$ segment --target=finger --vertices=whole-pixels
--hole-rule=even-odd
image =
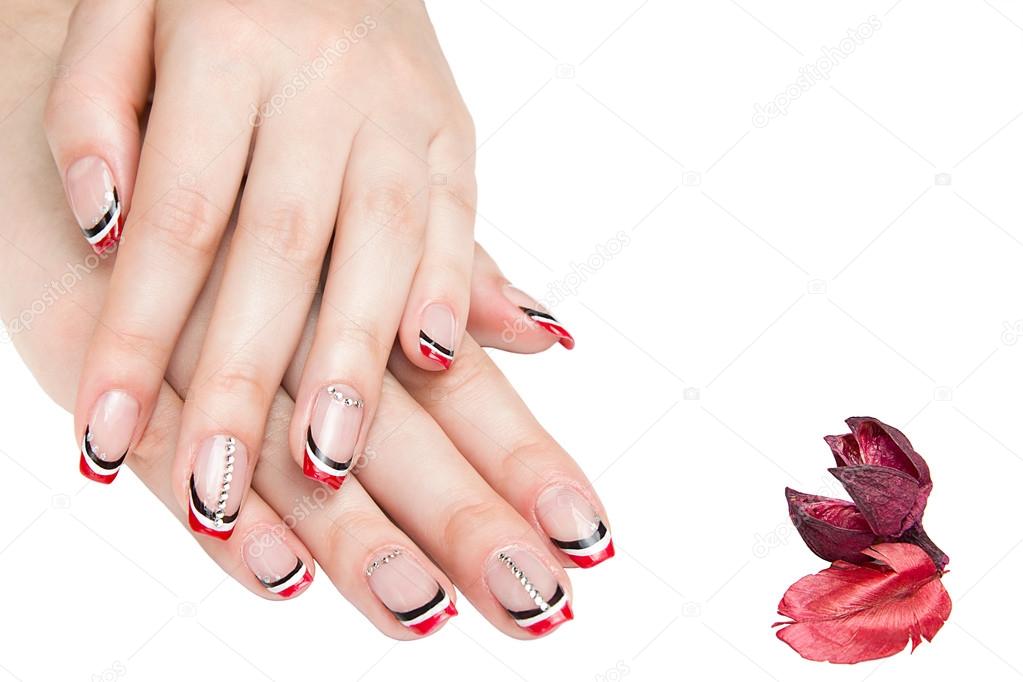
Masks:
[[[424,255],[416,272],[401,324],[399,339],[410,361],[421,368],[429,370],[447,369],[451,363],[465,328],[469,305],[469,291],[473,257],[473,229],[476,188],[472,164],[463,162],[475,149],[471,133],[452,129],[438,134],[431,141],[429,152],[430,167],[429,214],[426,231]]]
[[[284,427],[294,406],[282,389],[275,400],[271,419],[283,428],[270,430],[252,486],[278,510],[291,510],[284,519],[304,541],[339,591],[385,634],[396,639],[412,639],[432,634],[457,613],[454,588],[448,579],[410,538],[391,522],[356,480],[348,482],[342,495],[330,494],[331,488],[303,477],[295,467],[287,451]]]
[[[301,379],[291,431],[292,452],[307,476],[339,489],[346,476],[354,453],[359,449],[372,419],[384,369],[422,250],[427,206],[426,168],[419,158],[391,140],[375,127],[357,134],[345,176],[335,240],[315,336]],[[420,151],[425,154],[425,139]]]
[[[243,472],[251,472],[262,441],[265,421],[273,397],[297,345],[316,288],[338,208],[338,193],[349,142],[342,133],[323,139],[310,138],[305,131],[329,129],[338,123],[326,107],[296,108],[285,115],[271,118],[261,127],[219,291],[185,407],[174,478],[182,483],[182,508],[187,510],[193,530],[227,539],[249,484]],[[223,462],[218,455],[221,440],[209,434],[221,434],[234,440],[233,458],[225,452],[231,445],[225,440]],[[208,470],[233,467],[231,484]]]
[[[76,402],[76,430],[80,443],[92,445],[82,448],[82,471],[91,479],[111,483],[126,452],[144,430],[175,342],[207,275],[225,225],[241,179],[251,130],[246,116],[245,84],[216,82],[217,78],[182,46],[172,43],[166,50],[165,63],[177,65],[160,73],[160,85],[152,108],[131,217],[125,228],[130,237],[122,241],[100,318],[90,344]],[[218,107],[209,107],[206,92],[220,90],[224,98]],[[113,410],[107,401],[116,401],[118,408]]]
[[[606,512],[591,484],[577,464],[540,425],[500,371],[478,345],[467,337],[460,368],[444,375],[419,371],[398,353],[392,354],[391,371],[445,431],[458,449],[492,487],[507,500],[550,541],[549,548],[563,558],[565,563],[589,568],[615,555]]]
[[[206,538],[199,538],[199,544],[223,569],[254,594],[272,600],[288,599],[297,596],[311,584],[315,569],[312,554],[284,521],[256,492],[247,501],[245,518],[239,521],[236,535],[228,542],[216,542]],[[171,388],[164,383],[159,396],[158,403],[148,428],[136,448],[130,466],[151,491],[170,509],[177,509],[177,500],[171,476],[175,438],[179,428],[182,405],[181,400]]]
[[[112,247],[120,237],[138,166],[140,140],[139,117],[146,104],[151,81],[153,8],[151,1],[123,0],[85,0],[77,5],[70,19],[57,73],[46,105],[44,127],[51,150],[61,175],[68,200],[82,233],[96,252],[101,254]]]
[[[497,265],[481,246],[476,244],[472,271],[471,290],[471,303],[468,316],[468,332],[479,345],[520,353],[535,353],[547,349],[557,341],[567,348],[574,348],[574,340],[562,324],[552,317],[544,306],[520,290],[512,286],[501,272]]]
[[[383,509],[430,555],[483,615],[504,633],[519,638],[542,636],[572,618],[570,586],[565,572],[527,522],[486,484],[446,437],[444,433],[390,375],[386,375],[379,409],[368,439],[364,458],[359,458],[358,479]]]

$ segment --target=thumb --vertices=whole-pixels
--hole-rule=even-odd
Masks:
[[[72,13],[56,76],[45,109],[44,126],[49,145],[61,175],[71,209],[86,239],[99,254],[115,245],[120,236],[134,183],[140,152],[140,116],[146,105],[152,77],[153,0],[81,0]]]

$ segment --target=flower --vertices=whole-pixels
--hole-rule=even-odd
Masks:
[[[915,451],[907,438],[897,429],[872,418],[851,418],[845,421],[853,433],[837,436],[826,436],[825,440],[831,448],[838,466],[829,470],[842,484],[874,532],[881,537],[895,537],[920,523],[932,485],[929,469],[923,458]]]
[[[786,487],[790,518],[811,551],[826,560],[863,564],[870,559],[861,552],[872,545],[887,542],[904,542],[917,545],[927,553],[940,571],[947,565],[948,557],[930,539],[923,530],[922,519],[927,500],[933,486],[927,464],[900,431],[873,418],[857,417],[846,420],[852,433],[825,437],[839,466],[828,470],[841,482],[853,502],[802,493]]]

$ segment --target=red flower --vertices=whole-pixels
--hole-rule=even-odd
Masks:
[[[838,466],[829,470],[842,484],[877,536],[894,537],[910,529],[921,520],[932,485],[928,466],[901,431],[872,418],[851,418],[845,421],[853,433],[840,436],[826,436],[825,440],[831,448]]]
[[[871,560],[861,552],[871,545],[886,542],[905,542],[914,544],[925,550],[940,571],[948,564],[948,557],[932,542],[923,529],[921,521],[932,486],[928,466],[900,431],[872,418],[851,418],[846,421],[853,433],[825,437],[839,466],[828,470],[842,483],[853,502],[801,493],[787,487],[786,492],[790,518],[811,551],[826,560],[862,564]]]
[[[819,573],[802,578],[787,590],[778,607],[778,613],[791,619],[778,624],[777,636],[807,660],[852,663],[886,657],[902,651],[910,640],[914,649],[922,639],[931,640],[951,614],[951,600],[940,580],[941,573],[923,550],[911,543],[878,544],[863,553],[871,563],[860,566],[839,560]]]

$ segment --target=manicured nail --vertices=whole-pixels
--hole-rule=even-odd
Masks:
[[[131,439],[136,427],[139,414],[139,403],[127,393],[116,389],[105,393],[99,398],[94,408],[90,422],[87,424],[81,445],[80,464],[80,473],[91,480],[106,484],[112,483],[116,477],[130,447]]]
[[[515,548],[508,548],[490,559],[486,573],[486,582],[491,592],[520,627],[537,636],[545,634],[574,617],[567,595],[551,571],[530,552]]]
[[[208,438],[199,445],[193,471],[189,481],[189,523],[193,531],[226,540],[230,537],[236,523],[247,477],[247,452],[245,446],[233,436],[216,435]]]
[[[587,500],[575,490],[567,487],[553,487],[541,494],[536,505],[536,515],[543,529],[556,547],[577,565],[583,568],[592,567],[614,556],[614,547],[609,530]]]
[[[113,177],[106,163],[98,157],[90,156],[78,160],[68,168],[66,179],[67,190],[72,210],[86,239],[97,253],[101,254],[116,244],[122,233],[124,218],[121,201],[113,181]]]
[[[340,488],[347,475],[353,459],[354,451],[362,423],[364,402],[355,390],[348,386],[337,384],[321,389],[315,399],[311,421],[307,433],[303,471],[307,477],[328,484],[336,490]]]
[[[506,298],[520,309],[531,322],[557,337],[560,344],[567,349],[571,350],[575,345],[574,338],[554,317],[544,310],[540,304],[520,290],[510,285],[505,285],[503,291]]]
[[[310,585],[313,579],[311,574],[306,568],[303,563],[279,536],[270,530],[260,530],[247,536],[244,543],[243,558],[247,566],[268,591],[285,599],[294,597]]]
[[[420,350],[424,356],[438,363],[445,369],[449,368],[454,358],[454,348],[456,329],[456,321],[453,313],[447,305],[436,303],[427,306],[423,311],[419,339]]]
[[[458,613],[447,594],[419,563],[399,549],[395,549],[371,562],[367,568],[366,573],[371,590],[402,625],[419,635],[427,635],[436,630],[447,620]]]

